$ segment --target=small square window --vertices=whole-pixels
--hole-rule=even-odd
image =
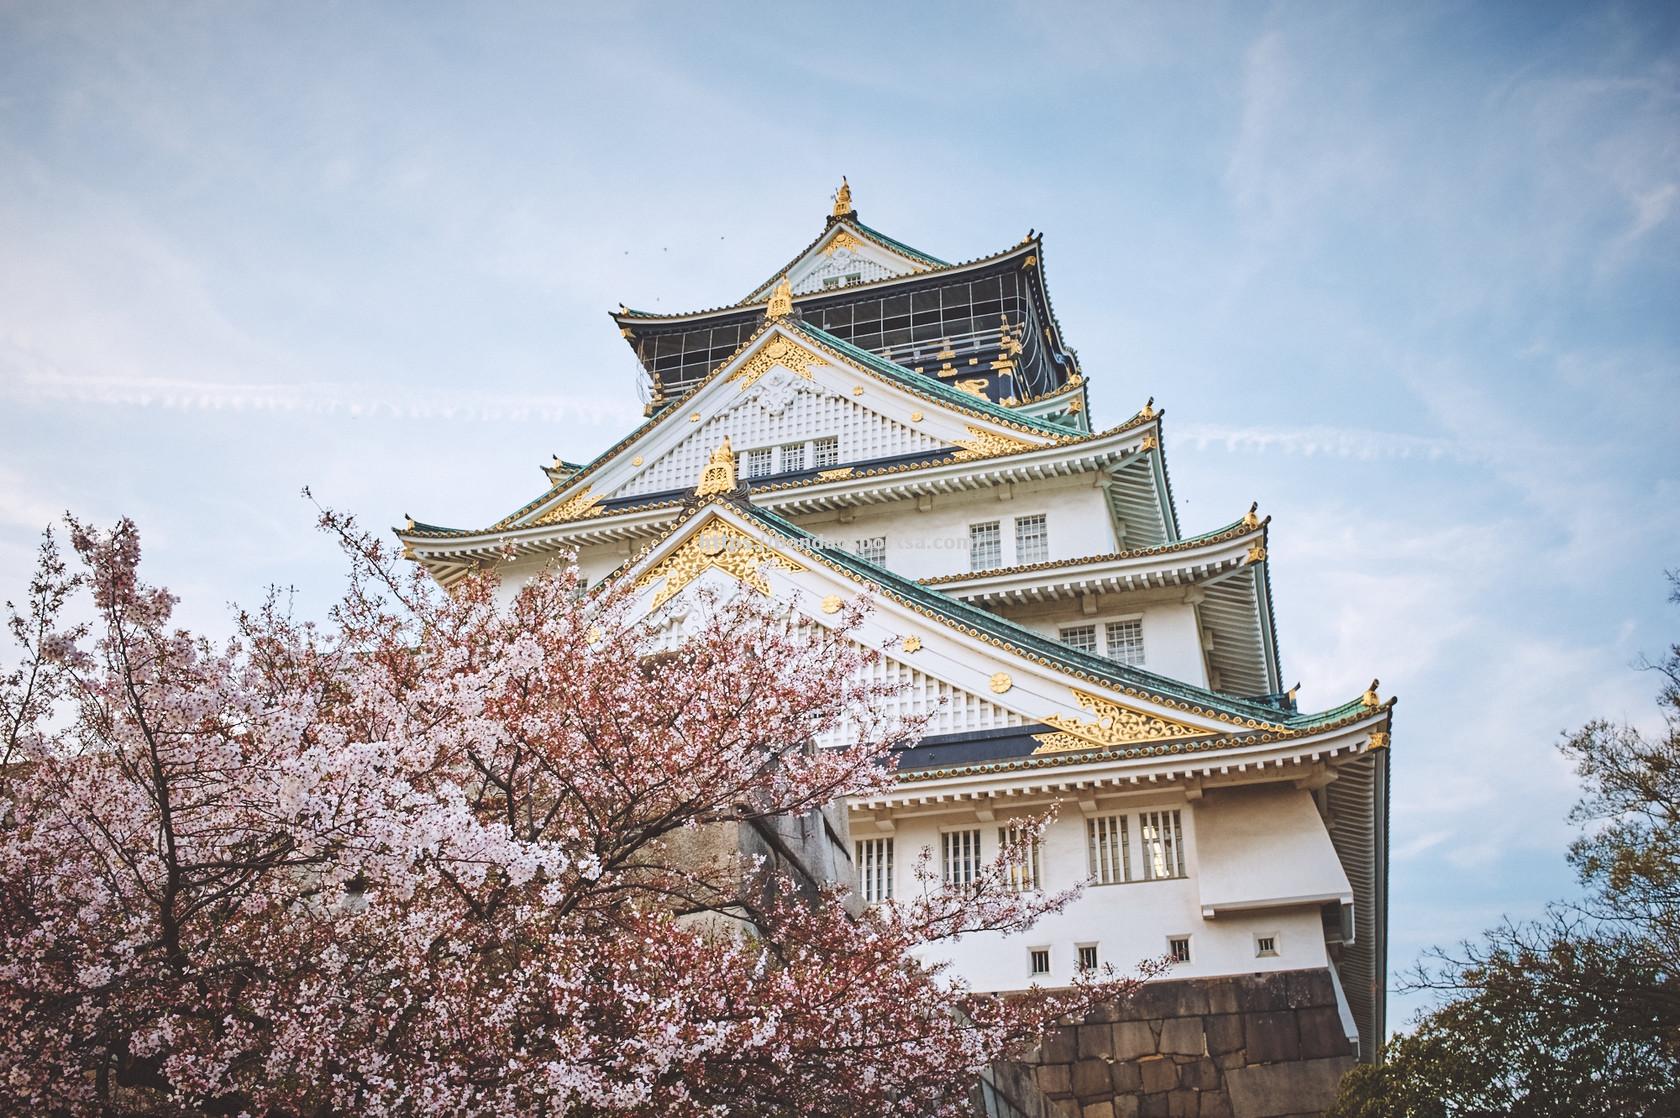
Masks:
[[[853,273],[847,273],[844,277],[844,282],[847,284],[859,283],[862,279],[862,272],[855,272]]]
[[[1168,941],[1169,953],[1173,961],[1179,963],[1187,963],[1191,962],[1190,937],[1186,936],[1177,937],[1169,937]]]
[[[1141,666],[1144,662],[1144,649],[1141,618],[1109,622],[1105,625],[1107,645],[1106,654],[1108,658],[1124,665]]]
[[[820,469],[835,467],[839,461],[839,441],[837,437],[818,438],[813,442],[815,464],[815,468]]]
[[[1256,957],[1278,957],[1278,938],[1276,933],[1255,936],[1255,949]]]
[[[1059,640],[1065,645],[1078,651],[1092,653],[1096,652],[1096,629],[1094,625],[1081,625],[1062,628],[1059,632]]]
[[[1034,948],[1029,950],[1029,968],[1031,976],[1041,976],[1050,974],[1050,950],[1046,948]]]
[[[1016,563],[1023,564],[1042,562],[1049,558],[1046,517],[1043,513],[1015,518],[1016,552]]]
[[[883,535],[856,540],[853,551],[858,557],[878,565],[884,565],[886,560],[886,539]]]
[[[822,286],[825,290],[839,287],[842,281],[841,277],[827,277],[822,280]]]
[[[807,446],[803,443],[796,443],[782,446],[780,452],[781,456],[780,469],[784,473],[802,471],[806,469],[807,453]]]
[[[971,570],[978,571],[993,569],[1001,566],[1001,550],[1000,521],[969,525],[970,537],[970,560]]]
[[[767,476],[773,472],[772,453],[771,448],[760,448],[746,451],[744,455],[744,473],[749,478],[755,478]]]
[[[1096,944],[1088,944],[1078,946],[1078,966],[1081,971],[1087,972],[1096,970],[1098,965],[1098,949]]]

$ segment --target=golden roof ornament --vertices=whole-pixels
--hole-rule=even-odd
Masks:
[[[836,192],[833,205],[832,216],[837,219],[849,216],[855,212],[850,187],[844,175],[841,185]]]
[[[1374,679],[1361,698],[1362,705],[1367,708],[1375,708],[1381,705],[1381,700],[1378,694],[1379,680]]]
[[[727,434],[718,448],[714,450],[702,470],[696,488],[696,496],[732,493],[736,487],[736,466],[729,436]]]
[[[791,285],[785,273],[772,293],[767,310],[767,317],[772,319],[786,317],[792,314],[793,308]]]
[[[1251,528],[1258,527],[1260,523],[1259,518],[1257,514],[1258,502],[1256,501],[1251,503],[1250,508],[1242,519],[1242,525],[1246,528]]]
[[[1156,413],[1153,404],[1153,396],[1148,398],[1141,412],[1143,419],[1153,419]]]

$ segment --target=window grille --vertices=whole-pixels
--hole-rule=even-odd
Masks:
[[[1170,956],[1176,963],[1187,963],[1191,962],[1190,939],[1187,935],[1179,937],[1169,937],[1168,942]]]
[[[1276,934],[1270,935],[1259,935],[1255,936],[1256,957],[1274,957],[1278,955]]]
[[[1016,562],[1022,564],[1041,562],[1049,558],[1046,516],[1041,514],[1015,518]]]
[[[876,536],[857,540],[854,547],[854,553],[860,558],[878,565],[885,565],[886,559],[886,536]]]
[[[839,442],[838,437],[830,437],[815,439],[814,445],[815,468],[820,469],[835,467],[839,461]]]
[[[758,448],[744,452],[744,473],[749,478],[769,476],[773,471],[772,452],[771,448]]]
[[[807,453],[807,447],[805,443],[785,444],[780,451],[781,457],[780,468],[783,473],[802,471],[806,469]]]
[[[1039,976],[1048,975],[1050,971],[1050,950],[1046,948],[1034,948],[1029,951],[1029,967],[1031,976]]]
[[[943,852],[943,880],[947,886],[966,886],[975,882],[980,870],[980,829],[948,831],[942,834]]]
[[[1082,652],[1095,653],[1096,649],[1096,625],[1082,625],[1062,628],[1059,632],[1059,638],[1061,642],[1069,647]]]
[[[1185,871],[1180,811],[1143,812],[1140,818],[1140,843],[1143,860],[1144,880],[1154,880],[1185,877]]]
[[[876,904],[891,899],[893,895],[893,838],[877,838],[856,841],[856,868],[860,895],[867,904]]]
[[[1082,971],[1095,971],[1098,965],[1098,947],[1094,945],[1082,945],[1078,947],[1078,968]]]
[[[1108,658],[1124,665],[1142,665],[1144,661],[1144,648],[1141,618],[1107,622],[1106,627],[1106,651]]]
[[[1000,522],[992,521],[984,523],[970,525],[970,560],[971,570],[978,571],[993,569],[1001,566],[1001,547]]]
[[[1106,815],[1087,819],[1089,876],[1096,884],[1110,884],[1130,881],[1128,825],[1125,815]]]
[[[1035,840],[1010,861],[1008,868],[1010,887],[1017,892],[1036,890],[1041,887],[1040,866],[1040,843]],[[1020,828],[1013,826],[1002,826],[998,828],[999,849],[1004,849],[1023,841],[1026,835]]]

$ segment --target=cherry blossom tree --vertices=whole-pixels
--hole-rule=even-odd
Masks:
[[[504,600],[492,576],[473,576],[445,591],[409,570],[348,517],[322,515],[350,556],[348,588],[324,624],[299,622],[275,593],[217,642],[176,627],[172,594],[141,581],[139,533],[127,520],[105,533],[71,520],[72,564],[48,535],[24,604],[7,608],[16,657],[0,689],[0,1111],[56,1114],[929,1115],[962,1113],[974,1072],[1066,1014],[1127,994],[1135,981],[1106,972],[1070,990],[1004,999],[975,994],[928,958],[955,935],[1019,931],[1072,897],[1013,891],[1008,847],[971,888],[946,891],[924,857],[913,897],[863,910],[838,882],[816,888],[759,865],[693,858],[694,835],[802,814],[892,780],[892,750],[921,729],[871,714],[885,696],[860,669],[874,653],[851,640],[862,606],[831,629],[797,623],[753,595],[698,595],[699,624],[675,640],[636,620],[629,587],[583,590],[575,569],[550,569]],[[813,749],[816,735],[839,724],[857,728],[850,745]]]

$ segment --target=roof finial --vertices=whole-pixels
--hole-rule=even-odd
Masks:
[[[850,187],[845,176],[843,176],[841,185],[835,194],[832,215],[836,219],[852,216],[855,212]]]
[[[1257,514],[1258,502],[1254,501],[1245,515],[1242,520],[1243,526],[1247,528],[1253,528],[1258,526],[1260,522]]]
[[[784,317],[791,315],[793,310],[791,285],[785,273],[772,293],[767,310],[767,317],[772,319]]]
[[[1374,708],[1381,705],[1381,700],[1378,694],[1379,680],[1374,678],[1370,685],[1361,697],[1362,705],[1368,708]]]
[[[696,488],[696,497],[733,492],[736,487],[736,466],[729,436],[725,435],[723,441],[712,453],[703,467]]]
[[[1153,396],[1148,398],[1141,412],[1142,417],[1149,420],[1155,416],[1155,410],[1153,406]]]

